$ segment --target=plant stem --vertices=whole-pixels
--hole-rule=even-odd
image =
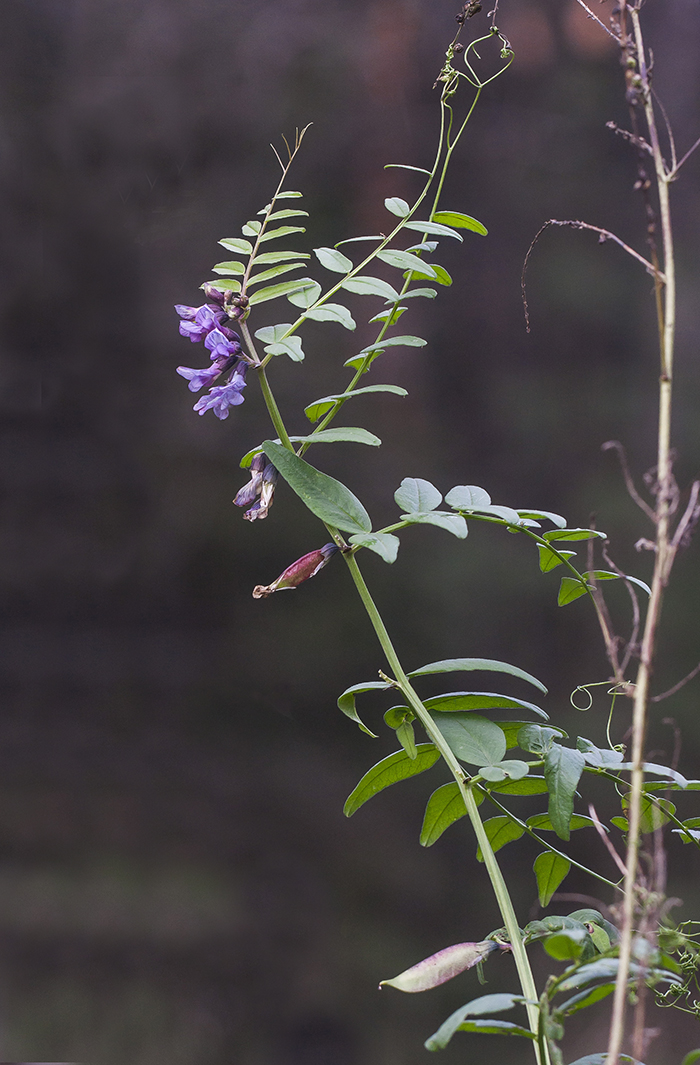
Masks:
[[[639,852],[641,807],[644,780],[643,753],[647,719],[649,685],[664,591],[675,552],[670,546],[669,529],[673,491],[671,448],[672,376],[675,330],[675,267],[669,196],[669,177],[664,164],[658,137],[638,10],[634,7],[627,7],[632,22],[643,95],[645,113],[655,167],[663,242],[663,270],[665,277],[663,308],[659,310],[660,356],[659,408],[657,455],[656,551],[651,596],[646,617],[634,695],[631,788],[629,808],[629,828],[619,962],[609,1040],[607,1065],[617,1065],[622,1043],[636,901],[636,888]]]
[[[282,419],[280,412],[266,376],[265,368],[261,365],[257,369],[262,394],[265,401],[268,412],[282,444],[292,452],[294,449]]]
[[[425,708],[402,667],[387,630],[366,584],[353,554],[346,553],[344,557],[352,578],[398,685],[411,707],[442,756],[457,783],[479,844],[509,939],[524,997],[528,1000],[527,1011],[531,1030],[537,1034],[539,1014],[537,991],[522,937],[508,889],[478,812],[476,800],[464,770]],[[543,1060],[539,1045],[536,1041],[534,1045],[538,1065],[548,1065],[548,1057]]]

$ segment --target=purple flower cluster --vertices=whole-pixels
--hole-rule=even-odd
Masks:
[[[242,349],[239,335],[223,323],[229,317],[221,306],[205,304],[199,307],[176,305],[175,309],[181,319],[179,329],[180,333],[194,342],[204,341],[204,345],[210,352],[211,365],[201,369],[182,366],[177,368],[177,373],[187,380],[190,391],[196,392],[209,386],[209,393],[198,400],[193,409],[202,415],[210,408],[221,421],[228,417],[230,407],[241,404],[244,398],[241,393],[246,383],[245,379],[248,363],[242,356]],[[223,374],[229,375],[225,384],[210,388]],[[213,300],[218,300],[220,293],[210,289],[208,294]]]

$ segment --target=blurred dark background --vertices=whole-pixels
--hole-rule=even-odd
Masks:
[[[265,203],[278,175],[268,143],[313,121],[290,184],[304,192],[311,219],[298,247],[309,248],[387,226],[383,197],[416,193],[414,175],[381,169],[386,161],[426,165],[436,138],[437,94],[431,88],[456,23],[454,0],[4,0],[1,49],[2,317],[2,712],[0,716],[0,1059],[71,1060],[113,1065],[412,1065],[427,1060],[422,1042],[452,1010],[481,991],[472,973],[422,997],[375,991],[378,982],[451,942],[482,937],[501,922],[465,825],[454,826],[430,851],[417,846],[422,808],[441,771],[389,790],[346,822],[341,805],[363,771],[396,746],[393,734],[365,738],[334,706],[343,687],[374,678],[383,660],[339,559],[303,589],[256,603],[249,594],[325,536],[283,485],[268,521],[248,525],[229,502],[245,479],[238,458],[269,433],[254,382],[227,422],[195,415],[177,364],[198,364],[199,351],[178,335],[173,303],[197,303],[219,246]],[[570,0],[503,0],[499,23],[518,53],[512,69],[486,92],[450,174],[442,206],[475,214],[491,233],[443,243],[438,258],[457,279],[435,302],[416,301],[401,323],[429,340],[426,350],[386,353],[363,383],[402,383],[411,395],[357,399],[342,419],[380,433],[382,450],[345,445],[314,451],[315,462],[350,483],[380,525],[394,518],[393,492],[404,475],[485,486],[496,502],[561,511],[574,526],[594,520],[610,534],[615,560],[643,578],[651,565],[633,546],[650,528],[627,496],[605,440],[622,439],[637,479],[654,463],[657,359],[650,278],[617,248],[568,230],[549,230],[533,255],[529,278],[532,333],[525,333],[519,287],[523,255],[544,219],[577,218],[612,229],[643,252],[644,233],[634,154],[604,123],[627,123],[616,50]],[[535,673],[551,688],[544,705],[556,723],[603,743],[608,701],[601,695],[586,716],[568,704],[573,687],[608,677],[600,639],[585,603],[556,608],[557,575],[541,576],[528,543],[475,525],[464,543],[427,527],[407,534],[394,567],[368,556],[363,566],[408,667],[457,654],[503,658]],[[674,188],[680,286],[676,440],[680,484],[696,475],[700,450],[698,335],[699,152]],[[683,154],[700,132],[700,11],[696,0],[650,0],[644,10],[658,88]],[[381,303],[357,299],[358,334],[324,323],[309,328],[304,366],[277,360],[272,380],[293,431],[304,432],[303,404],[345,385],[342,362],[374,335],[365,323]],[[697,546],[682,555],[667,603],[656,691],[673,684],[699,660]],[[682,730],[681,770],[698,777],[698,680],[657,708],[649,742],[658,759],[671,758],[674,719]],[[505,851],[522,924],[538,914],[530,844],[522,840]],[[647,1060],[670,1064],[699,1041],[695,1019],[660,1013],[650,1023],[667,1025]],[[698,914],[698,859],[672,837],[669,892],[685,900],[678,917]],[[464,1035],[444,1053],[444,1062],[520,1060],[527,1047]],[[604,1047],[606,1010],[571,1023],[567,1060]],[[595,835],[583,832],[571,847],[613,877],[613,866]],[[491,961],[487,991],[516,989],[511,962]],[[613,902],[590,876],[571,874],[565,890]],[[360,710],[377,727],[388,702],[367,695]],[[624,588],[612,587],[610,601],[624,626],[629,620]],[[630,723],[623,705],[612,726],[619,741]],[[509,692],[529,699],[529,689],[505,678]],[[485,33],[487,4],[469,31]],[[277,321],[283,302],[253,322]]]

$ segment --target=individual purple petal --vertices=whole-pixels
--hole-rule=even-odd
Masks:
[[[256,586],[252,593],[254,598],[265,598],[277,591],[295,587],[314,576],[329,562],[331,558],[339,549],[335,543],[328,543],[322,548],[311,552],[303,556],[285,569],[281,575],[269,586]]]
[[[182,318],[190,321],[194,320],[201,307],[191,307],[184,305],[175,305],[175,309],[178,315]]]
[[[498,948],[499,944],[491,940],[463,943],[448,947],[425,959],[392,979],[381,981],[379,987],[392,986],[405,992],[415,993],[436,987],[487,958],[490,953]]]

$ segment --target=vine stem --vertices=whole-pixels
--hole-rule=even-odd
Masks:
[[[480,847],[509,940],[524,997],[531,1031],[538,1033],[539,1010],[536,986],[508,889],[479,814],[475,797],[464,770],[422,703],[401,665],[390,637],[353,554],[345,552],[344,557],[352,578],[398,686],[452,773],[457,784]],[[543,1057],[539,1043],[535,1040],[534,1047],[538,1065],[549,1065],[548,1050]]]
[[[669,540],[670,513],[673,489],[671,454],[672,377],[675,330],[675,266],[669,195],[670,176],[666,170],[660,146],[654,113],[642,32],[637,7],[622,4],[621,33],[625,37],[623,21],[626,7],[632,23],[646,118],[655,167],[663,245],[665,283],[663,305],[659,311],[660,356],[659,411],[657,454],[656,554],[651,588],[652,592],[646,616],[634,693],[631,790],[629,808],[629,828],[619,962],[608,1046],[607,1065],[617,1065],[622,1044],[635,912],[643,786],[644,781],[643,756],[649,697],[649,685],[664,591],[675,552]]]

